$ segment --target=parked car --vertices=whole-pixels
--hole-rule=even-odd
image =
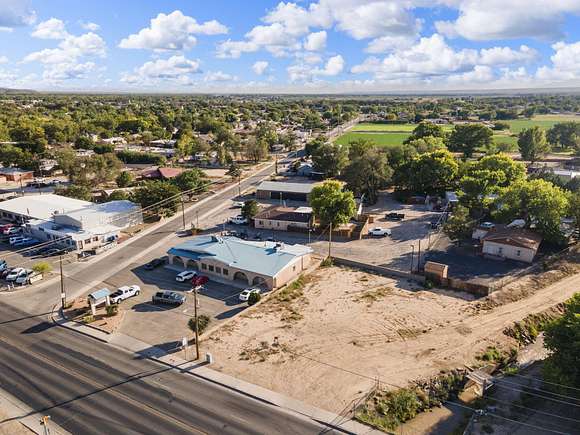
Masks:
[[[375,228],[370,229],[368,233],[371,236],[376,237],[380,237],[391,236],[391,230],[389,229],[384,229],[379,227],[375,227]]]
[[[152,270],[159,266],[164,264],[165,262],[166,261],[162,258],[156,258],[152,260],[144,265],[144,269],[147,270]]]
[[[191,280],[198,274],[194,271],[186,270],[177,274],[176,279],[177,282],[184,282],[190,280]]]
[[[232,208],[242,208],[244,206],[244,202],[240,201],[233,201],[232,206]]]
[[[9,235],[9,236],[18,234],[22,232],[23,228],[19,226],[13,226],[3,231],[4,236],[5,235]]]
[[[179,305],[183,304],[186,300],[186,296],[172,291],[162,291],[154,294],[152,298],[152,303],[155,304],[160,303],[174,305]]]
[[[28,182],[26,185],[26,187],[33,188],[41,188],[48,187],[48,184],[45,182],[38,181],[34,181],[32,182]]]
[[[480,227],[483,229],[491,229],[495,228],[495,224],[491,222],[484,222],[480,224]]]
[[[399,221],[404,219],[405,215],[406,214],[401,213],[389,212],[391,213],[387,213],[385,216],[386,219],[392,221]]]
[[[17,235],[12,235],[8,240],[10,245],[13,245],[19,241],[26,238],[23,235],[19,234]]]
[[[24,269],[26,270],[22,273],[14,280],[15,284],[22,285],[28,284],[30,278],[39,273],[37,273],[30,269]]]
[[[15,226],[15,224],[9,223],[0,226],[0,232],[3,234],[7,234],[8,230],[11,228]]]
[[[6,279],[7,275],[11,273],[14,268],[15,267],[9,267],[0,272],[0,276],[2,279]]]
[[[28,237],[23,237],[11,245],[14,246],[20,246],[18,247],[26,246],[30,246],[38,243],[39,241],[36,239]]]
[[[26,273],[26,269],[25,269],[21,267],[17,267],[15,268],[14,268],[7,274],[5,279],[10,282],[14,281],[20,276]]]
[[[209,282],[209,278],[207,276],[201,275],[197,275],[192,278],[192,284],[194,287],[198,287],[204,285],[208,282]]]
[[[239,300],[243,302],[247,302],[250,296],[250,294],[255,293],[260,294],[261,292],[262,291],[258,288],[250,288],[243,290],[239,295]]]
[[[125,286],[119,287],[116,291],[111,294],[109,298],[111,303],[117,304],[124,300],[129,298],[140,294],[140,287],[137,285],[132,285],[130,286]]]
[[[6,261],[7,260],[2,259],[1,261],[0,259],[0,272],[2,272],[8,269],[8,265]]]
[[[239,225],[243,225],[248,224],[248,219],[241,215],[236,215],[238,216],[231,217],[228,221],[232,224]]]

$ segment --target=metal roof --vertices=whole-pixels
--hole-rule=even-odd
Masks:
[[[287,265],[297,258],[313,252],[308,246],[300,245],[290,245],[264,241],[256,242],[243,240],[235,237],[220,237],[205,235],[196,237],[169,250],[168,254],[196,260],[211,258],[217,261],[235,268],[271,277],[275,276]]]
[[[63,196],[52,194],[43,194],[41,195],[29,195],[8,200],[0,203],[0,211],[26,216],[36,219],[49,220],[55,214],[64,214],[74,210],[93,205],[93,203]]]
[[[309,194],[312,190],[318,183],[295,183],[283,182],[267,181],[263,181],[257,188],[258,191],[274,191],[279,192],[298,193]]]
[[[101,289],[96,291],[90,294],[89,293],[89,297],[95,300],[99,300],[104,298],[108,296],[110,296],[111,293],[109,289],[107,288],[103,288]]]

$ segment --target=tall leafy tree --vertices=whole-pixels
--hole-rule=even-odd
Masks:
[[[560,188],[547,181],[540,179],[524,180],[516,182],[505,189],[497,200],[498,208],[494,213],[497,219],[504,222],[508,222],[515,219],[524,219],[527,227],[533,225],[542,236],[548,241],[556,243],[562,243],[564,239],[561,229],[561,221],[567,214],[569,210],[569,194]]]
[[[389,167],[386,155],[379,150],[372,142],[364,140],[354,141],[349,144],[349,162],[345,169],[342,177],[347,183],[347,187],[357,196],[364,195],[367,200],[372,204],[376,202],[379,190],[386,187],[394,171]]]
[[[335,142],[326,143],[317,148],[315,152],[313,153],[312,158],[313,163],[316,170],[325,174],[325,177],[330,178],[339,176],[348,163],[348,148]]]
[[[426,194],[441,193],[450,188],[453,184],[458,176],[459,166],[452,154],[446,150],[440,150],[429,153],[419,154],[411,159],[410,161],[396,169],[394,176],[395,185],[400,189],[409,191],[420,194]]]
[[[179,188],[170,182],[166,181],[151,181],[133,191],[132,200],[142,206],[143,208],[151,206],[151,212],[163,217],[171,216],[176,213],[180,199],[180,192]],[[155,205],[163,201],[163,204]]]
[[[173,177],[172,183],[176,185],[181,191],[186,191],[195,190],[197,194],[207,189],[208,180],[204,172],[198,168],[194,168],[183,172],[174,178]]]
[[[343,190],[342,183],[336,180],[326,180],[325,182],[313,188],[310,197],[310,204],[313,209],[314,216],[319,220],[322,226],[326,226],[331,224],[335,227],[340,224],[347,223],[356,214],[356,205],[352,191]]]
[[[520,132],[518,139],[518,145],[520,153],[523,159],[532,162],[532,163],[538,160],[538,158],[550,151],[550,146],[547,141],[545,131],[538,126],[534,126]]]
[[[491,146],[493,142],[493,133],[491,129],[481,124],[464,124],[464,125],[456,125],[448,140],[448,146],[451,151],[463,153],[464,157],[468,158],[472,156],[475,150],[479,148],[483,149]]]
[[[446,134],[441,126],[427,121],[422,121],[415,128],[410,136],[406,139],[404,143],[409,143],[415,140],[424,138],[429,137],[437,137],[442,139],[446,139]]]
[[[562,148],[580,150],[580,122],[570,121],[555,124],[555,125],[547,131],[547,141],[554,146],[560,147]]]

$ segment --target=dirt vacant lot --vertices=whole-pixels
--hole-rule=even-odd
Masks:
[[[580,281],[580,277],[575,275],[538,291],[527,298],[488,310],[479,310],[480,303],[465,294],[440,290],[425,290],[404,280],[399,281],[345,268],[332,267],[320,269],[292,287],[283,290],[214,332],[203,342],[203,348],[215,356],[213,368],[328,410],[342,412],[349,411],[355,400],[363,396],[378,378],[384,385],[405,386],[410,381],[437,375],[441,370],[456,368],[473,361],[474,356],[492,344],[505,344],[508,339],[500,332],[507,326],[531,312],[536,312],[570,297]]]

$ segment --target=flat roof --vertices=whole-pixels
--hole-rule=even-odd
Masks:
[[[275,191],[293,193],[300,193],[309,194],[312,190],[318,183],[295,183],[285,182],[267,181],[263,181],[257,188],[257,190],[270,191]]]
[[[53,194],[43,194],[41,195],[31,195],[20,197],[5,201],[0,202],[0,211],[26,216],[35,219],[48,220],[52,218],[54,214],[65,214],[74,210],[94,205],[90,202]]]
[[[90,203],[86,206],[60,214],[85,224],[96,226],[113,224],[119,215],[125,214],[129,217],[130,213],[138,211],[139,207],[137,204],[127,200],[118,200],[116,201],[111,201],[99,204]]]
[[[302,245],[291,245],[265,241],[256,242],[243,240],[235,237],[222,237],[203,235],[176,246],[168,251],[169,254],[196,260],[207,258],[212,258],[222,263],[241,270],[255,273],[266,276],[273,277],[281,271],[284,267],[297,258],[313,252],[310,247]]]
[[[304,207],[296,208],[275,206],[267,209],[257,214],[254,219],[272,220],[288,222],[296,222],[307,223],[310,221],[312,214],[312,209],[309,207]]]

